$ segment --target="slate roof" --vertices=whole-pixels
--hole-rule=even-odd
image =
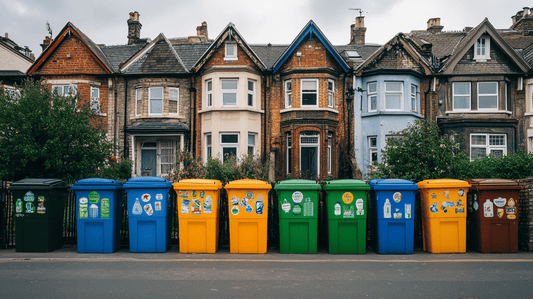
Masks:
[[[172,46],[164,36],[163,34],[160,34],[153,42],[142,56],[135,60],[124,70],[124,74],[163,74],[170,73],[174,74],[179,73],[189,73],[182,62],[180,57]],[[140,50],[145,52],[145,49]]]
[[[191,69],[198,60],[205,52],[209,47],[212,43],[201,43],[197,44],[191,43],[179,43],[175,44],[171,44],[181,58],[183,63],[187,69]]]
[[[257,44],[259,45],[249,45],[252,49],[263,62],[268,69],[272,69],[274,64],[285,51],[289,45],[274,45],[270,44],[266,45],[262,44],[263,45]]]
[[[467,34],[467,32],[440,32],[433,34],[428,32],[420,33],[415,33],[407,34],[407,36],[416,40],[423,41],[432,44],[432,55],[441,60],[452,55],[457,46],[464,38]]]
[[[104,54],[105,54],[113,68],[114,71],[118,72],[120,68],[120,65],[130,58],[132,56],[141,49],[145,45],[137,44],[132,45],[121,45],[111,46],[99,45],[100,48]]]
[[[141,122],[133,124],[133,125],[125,130],[129,133],[136,134],[145,134],[160,133],[164,132],[165,133],[181,132],[188,131],[189,129],[188,125],[184,123],[178,122],[160,122],[157,121],[153,122]]]

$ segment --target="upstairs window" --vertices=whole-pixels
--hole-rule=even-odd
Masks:
[[[142,89],[138,88],[135,92],[136,99],[135,101],[136,105],[135,109],[136,113],[136,116],[138,116],[142,114]]]
[[[478,110],[498,110],[498,82],[483,82],[478,84]]]
[[[238,79],[222,79],[221,82],[221,88],[222,106],[235,106],[237,105],[238,83]]]
[[[225,42],[225,56],[224,60],[237,60],[237,48],[236,44],[231,42],[227,42],[226,44]]]
[[[248,80],[248,85],[247,92],[248,90],[247,99],[247,105],[250,107],[254,107],[255,99],[255,81],[251,80]]]
[[[163,88],[161,87],[157,87],[153,88],[149,88],[149,114],[152,115],[161,115],[163,111]]]
[[[212,81],[210,80],[208,81],[206,81],[206,93],[207,107],[212,107],[213,103],[212,86]]]
[[[334,87],[334,81],[332,80],[328,80],[328,107],[333,108],[334,104],[334,98],[335,94]]]
[[[487,36],[483,36],[477,40],[475,45],[474,54],[474,59],[478,61],[485,61],[490,58],[490,38]]]
[[[301,91],[302,107],[305,106],[318,106],[318,80],[316,79],[301,79]]]
[[[100,92],[99,88],[91,87],[91,91],[90,108],[95,111],[98,112],[100,112]]]
[[[402,102],[403,94],[402,96],[403,86],[403,82],[385,82],[385,109],[388,110],[402,110]]]
[[[290,80],[286,81],[285,82],[285,107],[288,108],[292,107],[292,81]]]
[[[377,111],[377,82],[367,83],[368,99],[368,108],[369,112],[373,112]]]
[[[470,83],[453,83],[453,110],[457,111],[458,110],[470,110],[471,96],[471,87]]]
[[[169,114],[172,114],[177,115],[179,110],[179,88],[169,88]]]
[[[411,85],[411,110],[415,112],[418,111],[417,98],[417,86],[415,85]]]

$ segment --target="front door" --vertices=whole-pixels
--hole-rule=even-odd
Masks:
[[[307,177],[308,175],[313,178],[317,176],[318,172],[318,147],[302,147],[301,150],[301,172],[303,176]]]
[[[142,149],[141,152],[141,176],[156,176],[156,159],[157,149]]]

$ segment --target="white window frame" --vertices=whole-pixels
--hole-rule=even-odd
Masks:
[[[169,114],[172,115],[179,115],[179,88],[178,88],[173,87],[169,88]],[[176,102],[176,110],[174,111],[171,110],[171,102]],[[173,96],[174,91],[176,94]]]
[[[319,83],[318,79],[300,79],[300,95],[301,107],[318,107],[319,105]],[[304,94],[315,94],[316,96],[316,103],[311,105],[304,105],[303,98]],[[314,92],[310,90],[305,90],[305,92],[303,88],[304,82],[313,82],[316,84],[316,88]]]
[[[206,106],[208,107],[212,107],[213,105],[213,81],[211,80],[207,80],[205,81],[206,97]]]
[[[477,156],[472,156],[473,149],[485,149],[485,156],[489,155],[494,151],[502,151],[502,156],[507,155],[507,134],[493,134],[471,133],[470,136],[470,160],[473,161]],[[491,137],[495,138],[499,138],[503,137],[504,144],[491,144]],[[484,137],[485,139],[484,144],[473,144],[474,137]]]
[[[477,40],[476,41],[474,49],[474,60],[481,62],[491,59],[490,56],[490,37],[488,36],[482,36]]]
[[[212,158],[212,134],[210,133],[206,133],[205,136],[205,145],[206,149],[205,156],[205,161],[207,161],[211,156]]]
[[[144,91],[140,88],[137,88],[135,91],[136,100],[135,101],[136,104],[135,109],[135,115],[137,116],[142,115],[142,91]]]
[[[90,90],[91,94],[90,101],[90,108],[98,113],[100,113],[100,88],[91,86]]]
[[[287,145],[286,157],[287,161],[286,166],[287,164],[287,174],[290,174],[292,169],[292,136],[289,132],[286,137]]]
[[[238,99],[239,78],[224,78],[220,80],[220,89],[221,93],[220,97],[221,103],[223,107],[237,107],[239,102]],[[224,100],[224,95],[226,94],[235,94],[235,104],[226,104]],[[223,88],[224,82],[225,81],[236,81],[236,89],[225,89]]]
[[[285,108],[289,108],[292,107],[292,80],[286,80],[284,83],[285,102]]]
[[[470,82],[454,82],[452,85],[452,105],[453,111],[470,111],[471,109],[471,97],[472,91]],[[456,87],[457,84],[467,84],[469,89],[469,90],[468,94],[457,94],[455,93]],[[468,106],[467,108],[456,108],[455,106],[456,100],[460,99],[458,98],[466,98]]]
[[[377,82],[370,82],[368,83],[367,84],[367,88],[368,108],[368,112],[376,112],[378,109],[377,89]],[[375,109],[372,109],[372,101],[376,102],[375,103]],[[374,91],[371,91],[371,86],[375,86]]]
[[[255,155],[256,153],[256,147],[257,133],[248,133],[248,144],[247,151],[248,155]]]
[[[477,100],[478,110],[482,110],[482,111],[486,110],[490,110],[495,111],[499,110],[499,86],[498,82],[478,82],[477,85]],[[482,108],[480,107],[480,103],[481,97],[493,97],[495,96],[496,98],[496,107],[494,108]],[[494,84],[496,87],[496,92],[493,94],[481,94],[480,91],[480,85],[482,84]]]
[[[247,106],[250,107],[255,107],[255,101],[256,81],[254,80],[249,80],[251,79],[247,80]],[[251,91],[250,89],[250,83],[252,87]]]
[[[162,87],[150,87],[149,90],[149,115],[162,115],[163,113],[163,106],[164,88]],[[160,113],[156,112],[152,112],[152,103],[157,101],[161,103],[161,111]],[[152,98],[152,94],[156,89],[160,89],[161,91],[161,98]]]
[[[404,106],[403,94],[404,82],[402,81],[386,81],[384,82],[385,86],[385,110],[388,111],[402,111]],[[386,98],[390,95],[395,96],[399,96],[400,106],[399,108],[387,108],[388,103],[388,99]],[[400,84],[400,88],[399,91],[389,91],[387,88],[389,84]]]
[[[377,136],[369,136],[368,139],[369,158],[369,165],[374,166],[372,157],[374,153],[376,156],[376,165],[378,162],[378,155],[377,140]]]
[[[58,94],[64,96],[75,96],[77,93],[77,85],[75,84],[56,84],[52,85],[52,92],[57,91]]]
[[[158,161],[159,174],[162,176],[166,176],[175,168],[176,164],[175,160],[176,156],[176,140],[158,140],[158,150],[159,154]],[[169,165],[170,167],[168,172],[163,172],[164,165]],[[164,150],[169,151],[169,154],[165,155]],[[170,145],[164,146],[166,142]]]
[[[328,107],[332,108],[334,107],[335,91],[335,84],[334,80],[328,79]]]
[[[301,132],[299,137],[300,137],[299,143],[300,147],[299,156],[299,166],[300,172],[302,168],[302,164],[301,162],[302,158],[302,154],[301,149],[304,147],[317,147],[318,151],[317,152],[317,177],[321,176],[320,175],[320,162],[321,158],[320,143],[320,133],[311,131],[312,132]],[[305,142],[302,138],[316,138],[316,142],[314,143],[309,142],[309,143]]]
[[[227,61],[231,61],[238,60],[237,53],[237,47],[236,43],[232,42],[226,42],[225,45],[225,55],[224,60]]]
[[[236,157],[238,158],[240,154],[240,135],[237,131],[233,133],[229,132],[227,133],[220,133],[220,138],[219,142],[220,146],[220,153],[222,160],[223,163],[225,158],[223,152],[225,148],[236,148]],[[237,143],[224,143],[222,142],[223,136],[228,136],[230,135],[236,135],[237,137]]]
[[[411,110],[414,112],[418,112],[418,86],[414,84],[411,84],[411,96],[410,94],[411,102]]]
[[[328,134],[327,137],[327,173],[330,174],[332,173],[332,152],[333,140],[333,136],[332,134]]]

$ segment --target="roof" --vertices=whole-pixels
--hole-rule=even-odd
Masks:
[[[190,130],[187,124],[179,122],[161,122],[155,121],[157,122],[141,122],[133,124],[132,126],[126,129],[126,132],[130,134],[163,134],[180,133]]]
[[[120,69],[120,65],[130,58],[132,56],[141,49],[145,45],[139,44],[134,44],[132,45],[119,45],[111,46],[99,45],[100,48],[109,61],[114,70],[117,71]]]
[[[21,58],[25,60],[29,63],[33,63],[34,59],[29,56],[31,52],[31,50],[27,47],[21,47],[8,37],[4,37],[0,36],[0,46],[2,46],[16,55]]]
[[[175,50],[181,58],[183,63],[186,68],[190,70],[203,54],[204,54],[211,44],[212,43],[174,43],[172,45]]]

